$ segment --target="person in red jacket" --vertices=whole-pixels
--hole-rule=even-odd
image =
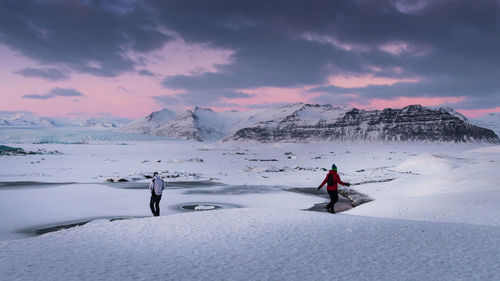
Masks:
[[[325,207],[327,211],[331,213],[335,213],[334,209],[334,205],[338,200],[338,184],[344,185],[346,186],[350,186],[350,183],[346,182],[343,182],[337,172],[337,168],[335,164],[334,165],[333,163],[332,168],[326,176],[324,180],[318,188],[318,190],[321,189],[327,182],[327,191],[329,195],[331,200],[329,204]]]

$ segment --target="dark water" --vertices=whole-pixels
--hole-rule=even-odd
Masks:
[[[45,182],[23,181],[18,181],[14,182],[0,182],[0,190],[17,189],[33,189],[44,188],[48,188],[61,185],[74,184],[76,183],[72,182],[55,183]]]

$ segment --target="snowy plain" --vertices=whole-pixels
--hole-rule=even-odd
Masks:
[[[2,280],[331,280],[500,280],[500,146],[477,144],[426,143],[341,143],[271,144],[226,142],[208,143],[159,139],[127,140],[124,135],[114,134],[109,138],[90,139],[82,144],[11,141],[0,131],[0,143],[33,151],[44,149],[63,153],[0,157],[0,275]],[[371,197],[373,201],[336,215],[303,210],[327,200],[320,197],[285,191],[293,187],[316,188],[333,162],[338,166],[341,179],[352,183],[352,188]],[[162,217],[150,218],[147,176],[155,171],[165,176],[169,186],[161,202]],[[33,234],[35,229],[93,219],[86,225],[37,236]],[[219,210],[191,212],[179,209],[181,205],[195,202],[225,206]],[[107,183],[109,178],[129,180],[125,183]],[[110,221],[105,218],[130,218],[126,220]]]

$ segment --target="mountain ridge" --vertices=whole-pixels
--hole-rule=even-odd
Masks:
[[[164,124],[151,128],[150,134],[182,139],[190,139],[200,141],[238,141],[283,142],[336,141],[433,141],[456,142],[477,142],[500,143],[499,138],[493,131],[473,124],[464,116],[450,108],[431,109],[420,105],[410,105],[401,109],[365,110],[354,108],[338,107],[330,105],[295,103],[272,108],[252,110],[245,112],[232,111],[216,112],[209,108],[196,107],[192,110],[188,110],[173,119],[165,120]],[[119,130],[123,132],[131,132],[127,124]]]
[[[73,118],[69,119],[37,116],[35,113],[28,111],[0,111],[0,128],[45,128],[68,127],[78,127],[101,128],[117,128],[123,125],[126,119],[106,117],[100,118],[89,117],[85,118]]]

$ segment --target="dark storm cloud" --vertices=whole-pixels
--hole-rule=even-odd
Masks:
[[[234,90],[224,90],[218,89],[214,90],[208,88],[204,90],[202,89],[191,90],[181,94],[176,94],[176,100],[182,103],[191,105],[212,106],[219,106],[223,105],[220,98],[249,98],[253,97],[253,95]],[[159,98],[154,98],[157,100]]]
[[[152,98],[157,102],[164,106],[166,106],[174,104],[178,104],[179,100],[176,98],[172,96],[166,95],[162,95],[158,96],[153,96]]]
[[[412,97],[436,97],[440,96],[447,97],[457,97],[461,96],[466,97],[467,100],[456,105],[463,109],[484,108],[491,108],[499,105],[499,97],[500,81],[490,74],[485,74],[481,77],[469,77],[469,79],[454,79],[448,76],[427,78],[424,80],[416,82],[401,82],[390,85],[369,85],[365,87],[358,87],[348,88],[333,86],[318,87],[310,89],[309,92],[322,93],[313,99],[314,102],[325,103],[348,103],[356,100],[349,94],[354,94],[358,97],[354,98],[360,103],[368,98],[375,98],[388,99],[399,96]]]
[[[165,87],[186,90],[190,98],[206,91],[226,93],[238,89],[268,86],[289,87],[300,85],[315,85],[325,83],[328,76],[338,74],[368,74],[393,78],[418,77],[421,82],[396,84],[392,86],[371,86],[356,90],[361,98],[405,96],[466,96],[474,107],[499,105],[497,80],[500,73],[500,13],[499,2],[494,0],[478,1],[350,1],[200,1],[195,3],[182,1],[149,1],[157,10],[163,23],[188,42],[205,43],[217,48],[234,50],[230,64],[218,67],[218,72],[191,76],[182,75],[166,78],[163,83]],[[333,100],[348,100],[349,96],[341,95]],[[180,15],[190,15],[188,20]],[[330,100],[335,93],[330,92]]]
[[[100,76],[115,76],[121,73],[133,70],[138,63],[128,56],[128,52],[146,53],[161,48],[163,44],[172,38],[159,31],[152,15],[137,1],[101,1],[97,0],[85,1],[24,1],[0,1],[0,43],[7,45],[12,49],[43,64],[63,64],[78,72],[88,73]]]
[[[78,91],[74,89],[70,88],[53,88],[52,90],[45,94],[35,94],[23,95],[22,98],[33,99],[43,99],[43,100],[47,99],[51,99],[57,97],[81,97],[85,96],[85,95]]]
[[[156,77],[156,74],[150,71],[145,69],[141,69],[140,71],[139,69],[137,73],[142,76]]]
[[[185,91],[177,96],[183,103],[200,104],[205,102],[216,104],[225,98],[253,96],[242,94],[239,90],[247,88],[270,87],[288,87],[325,84],[330,75],[367,75],[396,78],[418,78],[420,82],[397,84],[390,86],[372,86],[355,89],[360,98],[407,96],[467,96],[470,107],[499,106],[498,91],[500,70],[500,5],[498,0],[381,0],[377,1],[359,0],[318,1],[294,0],[269,1],[199,0],[150,0],[76,1],[0,1],[0,42],[25,55],[47,64],[62,64],[75,71],[104,76],[114,76],[127,71],[135,70],[141,64],[127,55],[130,51],[146,53],[160,48],[172,38],[159,30],[170,30],[189,43],[203,44],[212,48],[233,51],[228,64],[216,66],[216,72],[166,77],[162,83],[165,87]],[[341,101],[347,98],[342,91],[323,89],[323,96],[317,99]],[[138,75],[151,75],[143,69],[138,71]]]
[[[42,78],[51,81],[55,81],[64,80],[69,78],[69,75],[54,68],[39,69],[37,68],[25,68],[15,72],[17,74],[19,74],[25,77],[29,77]]]

